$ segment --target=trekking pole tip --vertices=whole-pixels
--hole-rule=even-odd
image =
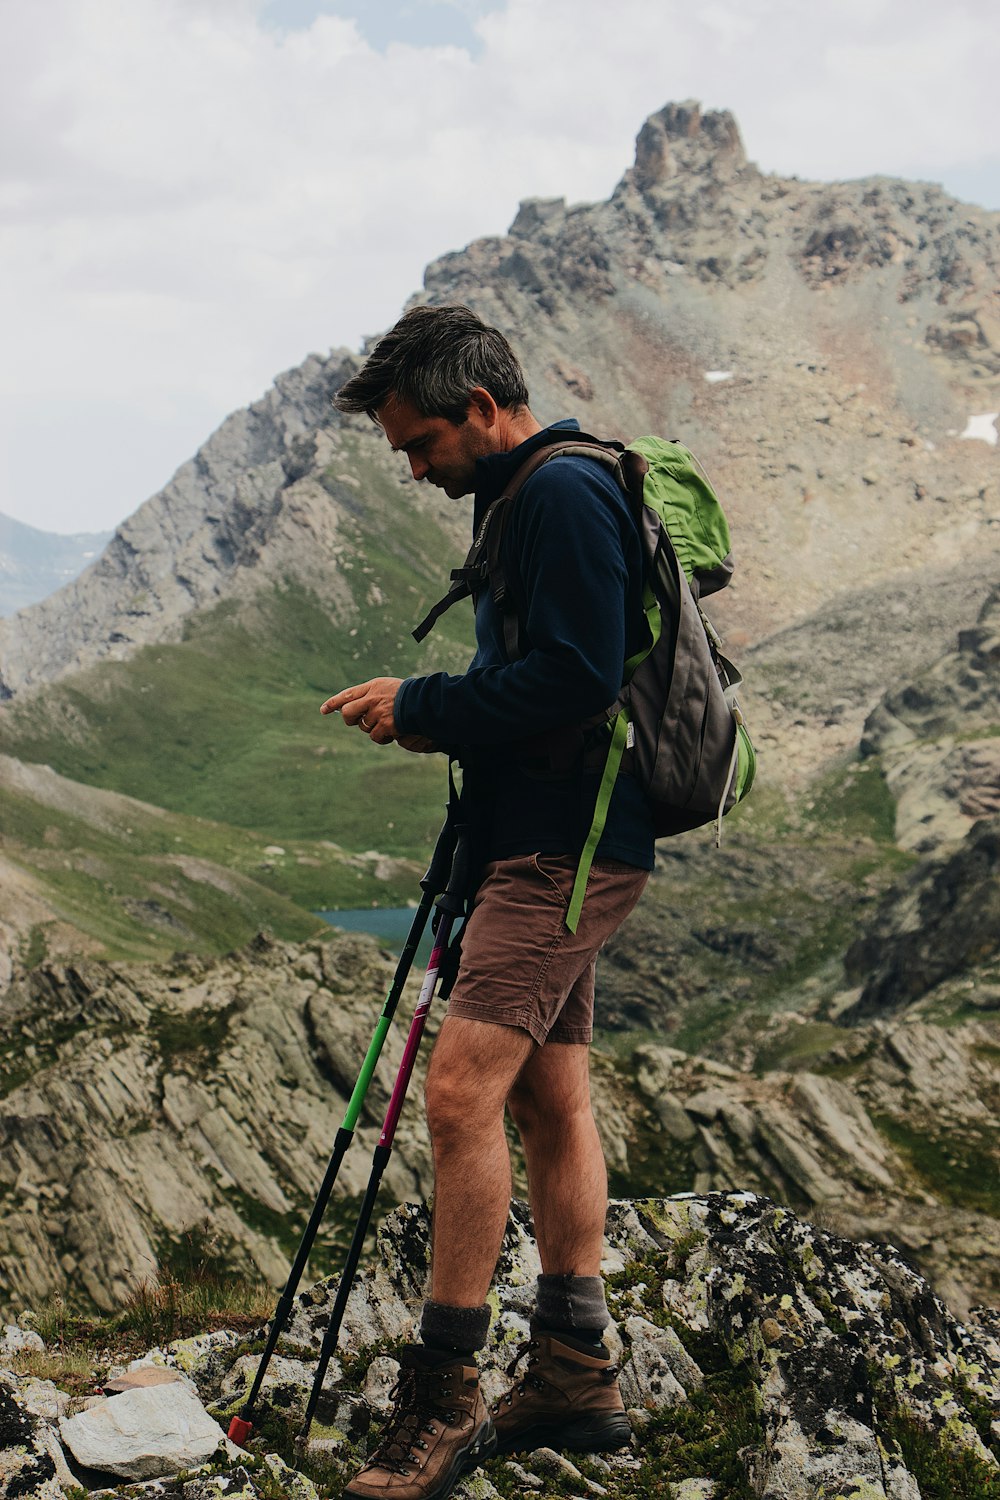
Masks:
[[[253,1429],[253,1423],[238,1416],[234,1416],[231,1420],[228,1431],[229,1439],[244,1448]]]

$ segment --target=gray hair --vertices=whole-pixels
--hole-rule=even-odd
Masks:
[[[346,383],[333,398],[334,406],[342,412],[375,414],[390,397],[410,401],[422,416],[444,417],[458,425],[466,420],[471,390],[479,386],[487,390],[502,410],[528,406],[529,396],[521,367],[505,337],[464,306],[418,307],[411,308],[377,343],[361,370]]]

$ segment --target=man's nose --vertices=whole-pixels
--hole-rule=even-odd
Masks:
[[[430,467],[425,458],[418,454],[407,454],[409,461],[413,478],[418,481],[425,477],[428,472]]]

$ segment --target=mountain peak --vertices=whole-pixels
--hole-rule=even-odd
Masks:
[[[729,111],[710,111],[703,114],[699,101],[689,100],[679,103],[670,103],[647,118],[637,136],[635,162],[625,178],[642,192],[647,192],[682,171],[686,174],[708,172],[718,176],[729,176],[748,165],[737,121]]]

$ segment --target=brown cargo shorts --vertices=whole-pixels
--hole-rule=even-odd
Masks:
[[[649,871],[616,861],[594,860],[577,932],[572,934],[564,923],[578,863],[575,857],[533,853],[488,863],[465,928],[458,974],[446,1014],[523,1029],[541,1046],[548,1042],[587,1044],[592,1040],[596,955],[632,910],[647,883]]]

